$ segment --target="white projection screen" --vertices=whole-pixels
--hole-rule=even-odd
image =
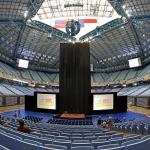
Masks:
[[[37,93],[37,108],[44,109],[49,109],[56,110],[56,94],[49,94]]]
[[[114,94],[94,94],[93,97],[93,110],[112,110],[113,109],[114,101]]]

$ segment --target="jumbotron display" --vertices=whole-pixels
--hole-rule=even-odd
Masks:
[[[50,109],[55,110],[56,108],[56,94],[49,94],[37,93],[37,108],[44,109]]]
[[[113,110],[114,108],[114,95],[112,94],[94,94],[93,97],[93,110]]]
[[[28,60],[20,59],[18,59],[18,67],[23,68],[28,68],[29,62]]]

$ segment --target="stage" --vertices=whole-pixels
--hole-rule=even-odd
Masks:
[[[64,114],[60,115],[60,118],[69,119],[85,119],[86,118],[85,114],[75,114],[67,113],[63,113]]]

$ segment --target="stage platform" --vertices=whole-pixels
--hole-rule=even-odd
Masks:
[[[85,114],[75,114],[65,113],[61,115],[60,114],[60,118],[71,119],[82,119],[86,118]]]

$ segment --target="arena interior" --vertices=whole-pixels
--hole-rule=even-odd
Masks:
[[[150,0],[0,0],[0,150],[85,150],[150,150]]]

